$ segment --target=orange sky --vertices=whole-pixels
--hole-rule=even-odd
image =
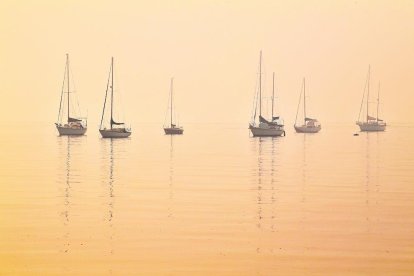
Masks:
[[[233,122],[247,125],[250,119],[253,97],[257,74],[259,51],[263,49],[266,93],[270,93],[272,71],[276,72],[278,101],[277,106],[287,125],[293,124],[302,80],[306,76],[308,99],[308,114],[318,118],[322,123],[336,121],[353,123],[357,118],[368,66],[372,68],[372,88],[381,80],[382,105],[381,109],[382,117],[390,122],[414,122],[414,2],[410,1],[204,1],[53,1],[16,1],[2,0],[0,4],[0,77],[1,83],[0,122],[29,120],[52,123],[56,120],[66,53],[70,53],[72,69],[82,110],[88,111],[89,122],[95,127],[99,122],[111,56],[115,56],[117,80],[121,90],[126,117],[132,125],[147,122],[163,122],[168,97],[170,77],[175,77],[176,103],[182,124],[197,122]]]

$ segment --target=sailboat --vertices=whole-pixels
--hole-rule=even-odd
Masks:
[[[364,89],[363,97],[361,103],[360,111],[359,113],[358,120],[356,123],[360,128],[361,131],[368,131],[372,132],[379,131],[385,131],[386,127],[386,122],[383,120],[379,118],[379,109],[380,99],[379,101],[380,83],[378,87],[377,104],[376,117],[370,116],[369,113],[369,100],[370,78],[370,67],[369,65],[367,81],[365,87],[368,89]],[[365,90],[367,91],[366,104],[366,120],[364,121],[360,120],[361,115],[364,101],[365,97]]]
[[[254,113],[252,121],[249,125],[249,128],[254,137],[273,137],[285,135],[284,126],[282,121],[279,116],[274,116],[274,87],[275,75],[273,72],[273,79],[272,102],[272,116],[270,121],[265,119],[262,115],[262,55],[262,51],[260,51],[259,72],[259,88],[258,92],[259,96],[259,122],[257,125],[256,121],[257,101],[255,102],[255,106]]]
[[[100,126],[99,130],[103,138],[125,138],[131,136],[131,130],[125,127],[125,123],[121,122],[115,122],[113,114],[114,107],[113,109],[114,101],[114,59],[112,56],[110,70],[108,80],[103,108]],[[110,98],[111,102],[110,103],[110,115],[109,128],[104,127],[104,119],[105,109],[107,101],[108,96],[108,92],[109,88],[111,93]]]
[[[69,56],[70,55],[66,54],[66,62],[65,71],[60,101],[58,117],[57,123],[55,125],[60,135],[84,135],[87,130],[87,120],[88,119],[74,116],[71,116],[71,102],[70,95],[75,92],[70,92],[70,75],[69,60]],[[66,120],[64,120],[64,111],[65,99],[64,94],[67,94],[67,113]],[[65,83],[66,85],[67,91],[64,93]]]
[[[169,106],[170,112],[170,124],[168,125],[164,125],[164,130],[165,134],[169,135],[173,135],[178,134],[178,135],[183,134],[183,130],[184,131],[183,127],[178,126],[178,122],[177,124],[173,123],[173,78],[171,78],[170,91],[170,108]]]
[[[304,120],[302,125],[298,125],[297,123],[297,119],[299,111],[300,104],[302,96],[302,91],[301,91],[297,110],[294,127],[297,133],[316,133],[320,131],[321,129],[321,125],[317,119],[310,118],[306,116],[306,96],[305,77],[303,80],[303,100],[304,116]]]

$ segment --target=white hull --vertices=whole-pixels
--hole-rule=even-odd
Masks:
[[[131,134],[131,132],[129,131],[122,131],[111,129],[113,130],[109,129],[101,130],[101,129],[99,130],[103,138],[126,138],[130,136]]]
[[[88,128],[75,128],[60,126],[56,126],[57,129],[59,133],[59,135],[84,135],[86,133],[87,129]]]
[[[362,131],[372,132],[385,131],[386,127],[386,124],[369,123],[361,122],[357,122],[357,124],[360,128],[361,132]]]
[[[297,126],[295,125],[294,127],[296,131],[296,132],[301,133],[316,133],[320,131],[321,130],[321,126],[305,126],[307,125]]]
[[[165,134],[170,135],[178,135],[183,134],[183,130],[184,132],[183,128],[164,128]]]
[[[284,136],[285,134],[283,127],[272,128],[268,127],[267,128],[263,127],[258,127],[250,126],[250,129],[254,137],[271,137]]]

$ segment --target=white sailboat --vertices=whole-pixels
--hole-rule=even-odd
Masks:
[[[272,102],[272,116],[270,121],[265,119],[262,115],[262,72],[261,74],[262,68],[262,51],[260,51],[259,72],[259,88],[258,92],[259,96],[259,121],[257,125],[256,121],[257,107],[257,102],[256,100],[252,121],[249,125],[249,128],[254,137],[273,137],[285,135],[284,126],[282,121],[279,116],[274,116],[274,84],[275,76],[273,72],[273,79]]]
[[[112,56],[108,81],[106,90],[105,97],[102,114],[100,126],[99,130],[103,138],[125,138],[131,136],[131,130],[125,127],[125,123],[121,122],[115,122],[113,114],[114,107],[113,109],[114,101],[114,60]],[[104,126],[104,118],[109,88],[111,93],[110,98],[111,98],[110,107],[110,115],[109,128]]]
[[[71,99],[70,95],[74,93],[74,91],[70,92],[70,75],[69,60],[69,56],[70,55],[66,54],[66,62],[64,78],[62,89],[57,123],[55,125],[60,135],[84,135],[87,130],[87,119],[85,118],[75,116],[71,116]],[[66,106],[67,112],[66,121],[64,118],[64,107],[66,101],[67,107]],[[67,91],[64,93],[64,89],[66,85]],[[67,94],[67,99],[65,100],[64,94]]]
[[[297,110],[294,127],[297,133],[316,133],[320,131],[321,129],[321,125],[317,119],[310,118],[306,116],[306,94],[305,77],[303,80],[303,90],[301,91]],[[297,119],[302,96],[302,91],[303,93],[303,98],[304,118],[302,126],[297,124]]]
[[[376,117],[370,116],[369,113],[369,100],[370,78],[370,67],[369,65],[367,81],[365,87],[361,104],[358,120],[356,123],[360,128],[361,131],[377,132],[378,131],[385,131],[386,127],[386,122],[383,120],[379,118],[379,109],[380,99],[379,101],[380,83],[378,87],[377,104]],[[365,90],[367,91],[366,102],[366,120],[364,121],[360,120],[364,101],[365,97]]]
[[[183,134],[184,129],[178,125],[178,121],[176,125],[173,121],[173,78],[171,78],[170,91],[170,102],[169,106],[170,114],[170,124],[168,125],[164,124],[164,130],[165,134],[170,135],[178,135]]]

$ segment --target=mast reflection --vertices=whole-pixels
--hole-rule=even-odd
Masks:
[[[115,182],[114,175],[114,165],[115,161],[114,156],[114,143],[116,143],[113,138],[102,140],[108,148],[109,147],[108,157],[109,165],[108,171],[109,173],[104,181],[107,187],[107,213],[104,219],[107,221],[109,229],[109,252],[112,256],[114,253],[114,226],[113,222],[114,218],[114,202],[115,198],[114,183]]]
[[[377,208],[373,204],[377,205],[378,201],[377,197],[380,189],[380,179],[379,175],[380,171],[380,166],[379,162],[380,158],[379,153],[379,141],[381,133],[376,132],[372,133],[366,132],[366,140],[365,151],[366,149],[365,159],[366,163],[365,168],[365,203],[367,212],[366,219],[367,227],[366,229],[367,233],[371,233],[372,229],[373,212],[371,209]],[[375,148],[375,156],[371,153],[374,152],[374,146]],[[374,183],[372,183],[372,177],[374,177]],[[376,163],[373,167],[372,163]]]
[[[256,156],[255,166],[253,168],[253,186],[256,191],[256,213],[257,219],[256,228],[261,232],[278,232],[276,221],[277,217],[278,185],[279,181],[278,162],[277,163],[278,156],[277,147],[279,142],[278,138],[265,138],[261,137],[252,141],[252,150]],[[264,247],[273,253],[273,247],[266,244],[261,244],[265,241],[259,241],[256,250],[260,254]]]
[[[66,148],[66,180],[64,190],[64,211],[63,211],[65,231],[64,238],[65,242],[64,247],[64,253],[68,253],[70,249],[70,234],[69,227],[70,219],[71,197],[70,199],[71,193],[71,141],[72,137],[68,136],[67,135]]]
[[[174,174],[174,135],[170,135],[170,148],[169,176],[169,197],[168,216],[169,218],[173,217],[173,212],[172,208],[174,196],[174,185],[173,187]]]
[[[58,146],[60,149],[60,155],[64,156],[63,163],[64,168],[58,171],[63,172],[62,176],[59,182],[62,184],[61,189],[61,194],[63,198],[63,206],[60,215],[62,218],[62,223],[64,228],[63,241],[63,246],[62,253],[69,253],[71,248],[71,239],[70,226],[72,214],[71,214],[73,186],[74,183],[80,183],[79,179],[80,175],[76,174],[76,167],[72,159],[73,159],[72,147],[78,148],[80,145],[80,143],[84,137],[60,136],[57,137],[58,141]],[[75,157],[76,155],[76,149],[75,151]]]

